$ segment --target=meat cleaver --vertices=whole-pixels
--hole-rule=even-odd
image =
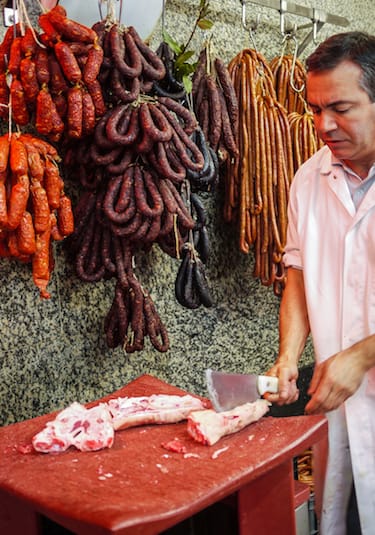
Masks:
[[[253,402],[260,398],[265,392],[278,393],[278,377],[247,374],[228,373],[207,369],[205,372],[208,394],[213,406],[216,411],[221,412],[249,402]]]

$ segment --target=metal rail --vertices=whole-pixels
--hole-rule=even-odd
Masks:
[[[291,14],[296,16],[310,19],[311,23],[311,32],[307,35],[298,47],[298,54],[301,54],[311,41],[315,41],[317,33],[318,33],[325,23],[331,24],[336,26],[345,27],[349,25],[348,19],[340,16],[331,14],[319,9],[302,6],[288,0],[249,0],[249,3],[276,10],[280,13],[280,30],[283,35],[291,31],[285,27],[285,14]],[[310,27],[310,24],[297,27],[293,30]],[[246,0],[240,0],[243,8],[246,6]]]

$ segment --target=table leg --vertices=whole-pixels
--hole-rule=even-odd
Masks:
[[[0,534],[13,535],[42,535],[42,532],[40,522],[40,517],[37,512],[30,507],[26,505],[20,500],[0,490]]]
[[[313,445],[312,449],[313,459],[313,473],[314,483],[315,505],[315,511],[319,522],[320,522],[322,507],[324,485],[326,468],[327,464],[328,450],[328,436],[325,436],[322,440]]]
[[[296,535],[296,529],[294,503],[294,485],[293,460],[288,460],[269,471],[250,483],[246,485],[238,491],[238,511],[239,531],[240,535],[269,535],[273,534],[282,535]]]

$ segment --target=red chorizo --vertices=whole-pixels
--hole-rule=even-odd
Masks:
[[[70,88],[67,95],[67,102],[68,106],[67,117],[67,133],[70,138],[74,138],[76,139],[82,137],[83,125],[83,112],[82,91],[79,86],[75,86]]]
[[[51,269],[50,263],[51,259],[50,250],[51,224],[49,224],[47,230],[36,235],[36,250],[32,257],[32,273],[34,282],[37,288],[39,288],[41,298],[50,298],[49,292],[47,292],[47,288],[50,278]]]
[[[9,102],[10,94],[8,85],[6,72],[4,71],[5,72],[0,72],[0,117],[3,118],[7,118],[9,113]]]
[[[18,125],[23,126],[27,125],[30,120],[30,114],[28,109],[24,90],[21,81],[15,76],[13,75],[10,88],[11,106],[12,115],[13,119]]]
[[[17,237],[18,250],[22,254],[31,255],[35,253],[36,249],[36,242],[35,233],[32,216],[30,212],[25,211],[22,216],[20,223],[16,231]]]
[[[36,73],[38,81],[41,86],[49,84],[50,80],[49,57],[49,55],[46,49],[38,46],[35,56]]]
[[[100,82],[98,80],[94,80],[88,84],[86,81],[86,87],[92,98],[95,108],[96,116],[99,117],[103,116],[107,110],[107,108],[102,91]]]
[[[0,229],[2,229],[6,228],[8,221],[7,206],[7,202],[6,187],[4,182],[0,180]]]
[[[7,226],[11,231],[17,228],[26,209],[29,196],[29,190],[26,179],[22,182],[18,182],[12,186],[9,200],[8,215],[8,219]]]
[[[52,119],[52,104],[53,106],[52,98],[47,86],[45,86],[39,90],[36,101],[36,107],[35,126],[38,132],[44,135],[48,135],[51,131],[53,126]]]
[[[58,165],[48,158],[45,160],[44,183],[45,189],[47,194],[48,202],[51,210],[57,209],[60,205],[60,201],[64,184],[59,172]]]
[[[21,60],[20,65],[20,80],[22,84],[26,100],[33,105],[34,105],[36,99],[39,91],[39,85],[36,72],[36,65],[34,60],[29,57],[26,57]]]
[[[54,46],[54,52],[64,74],[68,81],[74,84],[81,81],[82,77],[82,73],[79,65],[76,58],[67,43],[63,41],[58,41]]]
[[[83,79],[86,84],[94,82],[98,78],[104,55],[103,49],[98,44],[94,44],[90,49],[87,55],[87,60],[84,67],[83,72]]]
[[[94,30],[66,17],[57,9],[54,8],[48,12],[47,16],[50,22],[62,36],[71,41],[79,41],[83,42],[94,43],[98,38],[96,33]]]
[[[71,200],[65,195],[60,196],[60,204],[57,210],[58,227],[60,231],[63,236],[67,236],[73,233],[74,229],[74,218],[72,209]]]
[[[32,201],[33,213],[33,218],[35,231],[38,233],[44,232],[49,227],[50,223],[50,210],[46,191],[41,185],[38,181],[33,181],[30,187]]]
[[[14,134],[11,136],[9,148],[10,152],[9,160],[11,172],[17,177],[23,176],[27,176],[28,170],[28,164],[27,151],[25,146],[20,136]]]
[[[21,50],[22,42],[22,37],[15,37],[12,42],[10,49],[10,54],[7,68],[9,73],[10,73],[14,76],[19,76],[19,71],[20,64],[22,57],[22,48]]]

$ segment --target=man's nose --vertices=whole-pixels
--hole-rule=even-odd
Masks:
[[[337,124],[334,115],[328,111],[322,111],[319,117],[319,123],[317,126],[318,130],[322,132],[328,132],[336,129],[337,128]]]

